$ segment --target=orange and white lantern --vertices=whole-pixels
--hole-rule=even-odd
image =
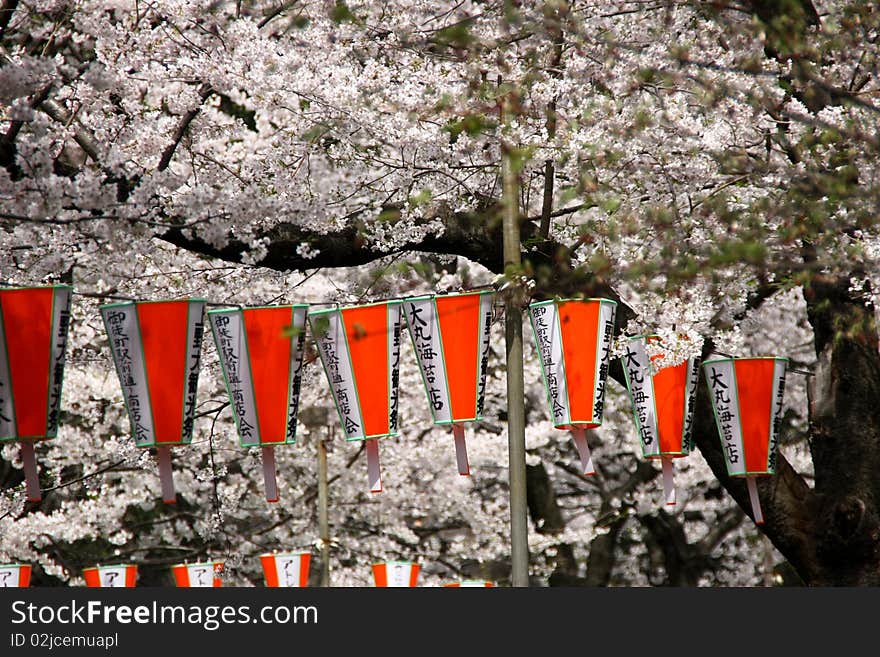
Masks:
[[[452,425],[459,473],[463,475],[470,475],[466,446],[464,424],[482,419],[491,329],[493,292],[489,291],[471,293],[415,297],[404,300],[404,312],[419,364],[434,422],[439,425]]]
[[[102,566],[98,566],[84,569],[83,573],[87,587],[94,588],[117,587],[117,588],[136,587],[137,571],[137,566],[130,564],[122,564],[124,565]]]
[[[171,466],[171,447],[190,444],[192,437],[204,323],[205,300],[189,299],[185,300],[150,302],[129,302],[106,305],[100,308],[129,416],[131,429],[136,445],[145,448],[156,448],[164,503],[175,503],[176,499]]]
[[[585,431],[600,426],[603,420],[605,389],[610,363],[616,308],[616,302],[606,299],[569,299],[537,302],[530,305],[530,316],[542,367],[543,378],[553,421],[555,428],[570,430],[580,456],[583,475],[591,475],[595,473]]]
[[[746,477],[754,520],[758,525],[764,522],[756,485],[755,477],[775,475],[777,451],[782,414],[786,372],[788,359],[777,357],[758,357],[754,358],[728,358],[708,360],[703,366],[729,477]]]
[[[242,447],[261,446],[262,452],[264,481],[267,502],[277,502],[279,498],[276,477],[274,446],[295,443],[300,392],[307,305],[287,305],[255,308],[214,310],[207,313],[222,367],[225,381]]]
[[[31,578],[32,566],[25,564],[0,564],[0,588],[24,588],[29,587]]]
[[[176,586],[182,588],[221,587],[223,582],[219,576],[223,568],[223,562],[217,561],[208,561],[206,562],[177,564],[172,567],[175,580]]]
[[[416,563],[409,561],[390,561],[377,563],[372,565],[375,587],[417,587],[417,584],[420,566]]]
[[[274,552],[260,555],[265,581],[267,587],[308,587],[308,582],[311,556],[310,552]]]
[[[496,586],[494,582],[485,580],[463,580],[463,581],[444,584],[444,587],[452,587],[456,588],[463,587],[494,587]]]
[[[699,358],[690,358],[676,365],[654,370],[664,357],[662,351],[658,352],[659,338],[655,336],[638,336],[628,340],[626,353],[621,357],[627,388],[630,396],[636,428],[644,457],[661,461],[666,505],[676,505],[676,494],[673,478],[673,459],[687,456],[693,448],[693,423],[696,393],[700,369]],[[649,356],[648,345],[653,347],[654,354]]]
[[[370,488],[372,492],[382,492],[379,458],[378,439],[398,435],[399,368],[402,318],[400,301],[388,301],[359,306],[314,311],[309,313],[309,322],[327,378],[329,382],[345,436],[348,441],[365,441]]]
[[[0,442],[18,441],[24,470],[27,499],[33,502],[42,500],[34,447],[35,442],[54,438],[57,433],[60,409],[66,344],[70,319],[72,288],[64,285],[39,287],[0,289]]]

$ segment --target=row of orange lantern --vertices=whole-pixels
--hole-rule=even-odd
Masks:
[[[311,555],[307,552],[292,552],[284,553],[275,552],[260,555],[266,587],[307,587]],[[207,561],[203,562],[178,564],[172,567],[176,587],[184,588],[222,587],[223,561]],[[137,567],[134,563],[91,567],[82,571],[88,588],[128,588],[136,586]],[[409,561],[391,561],[377,563],[372,566],[375,587],[417,587],[420,568],[417,563]],[[17,588],[30,586],[31,566],[24,564],[0,564],[0,588]],[[483,580],[465,580],[446,584],[445,587],[495,587],[494,582]]]
[[[460,474],[469,474],[463,426],[483,417],[493,297],[492,291],[426,296],[310,312],[305,304],[214,310],[208,313],[241,445],[262,447],[267,501],[278,500],[273,447],[295,442],[306,324],[310,326],[347,441],[365,441],[371,491],[382,491],[377,439],[398,435],[399,360],[403,323],[408,326],[435,424],[452,426]],[[156,448],[164,501],[175,502],[170,448],[191,442],[206,302],[197,298],[177,301],[115,303],[100,308],[137,446]],[[54,437],[57,428],[64,354],[72,289],[66,286],[0,290],[0,389],[0,440],[21,440],[29,500],[40,499],[33,454],[33,441]],[[542,301],[530,305],[529,310],[552,419],[557,428],[570,430],[585,474],[595,473],[585,431],[601,426],[615,324],[616,302],[604,299]],[[703,364],[729,474],[747,478],[756,521],[762,521],[753,478],[774,473],[787,360],[783,358],[713,359]],[[661,460],[666,503],[675,504],[671,461],[691,452],[694,404],[700,367],[696,358],[654,371],[652,362],[662,357],[662,346],[654,335],[631,337],[622,364],[644,457]]]

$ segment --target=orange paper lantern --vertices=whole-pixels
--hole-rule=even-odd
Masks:
[[[31,565],[21,564],[0,564],[0,588],[24,588],[29,587],[32,569]]]
[[[280,553],[271,553],[260,555],[261,562],[267,587],[307,587],[308,583],[311,554],[307,552],[282,552]]]
[[[83,572],[87,587],[93,588],[112,587],[135,587],[137,576],[137,566],[130,564],[121,564],[123,565],[104,566],[100,566],[85,568]]]
[[[359,306],[309,312],[309,320],[323,366],[330,385],[346,439],[350,441],[365,441],[371,492],[382,492],[382,486],[379,463],[378,439],[398,435],[397,409],[398,405],[401,318],[401,301],[389,301]]]
[[[172,475],[170,447],[191,443],[199,372],[205,301],[197,299],[151,302],[128,302],[101,306],[100,310],[107,332],[130,421],[131,430],[137,446],[145,448],[156,447],[163,497],[165,503],[175,503],[176,499]]]
[[[307,308],[306,304],[255,308],[219,310],[207,312],[221,364],[242,447],[261,446],[266,499],[270,502],[278,502],[274,445],[295,443]]]
[[[530,305],[530,316],[542,367],[543,379],[555,428],[570,430],[580,456],[583,475],[590,475],[595,473],[585,431],[602,425],[604,400],[614,329],[616,302],[606,299],[594,299],[578,300],[570,299],[537,302]]]
[[[0,289],[0,441],[19,441],[25,478],[27,500],[33,502],[42,500],[34,448],[35,442],[54,438],[57,434],[62,388],[65,350],[69,325],[72,288],[64,285],[39,287]]]
[[[391,561],[377,563],[372,565],[373,574],[376,587],[416,587],[420,568],[419,564],[409,561]]]
[[[217,561],[206,561],[208,562],[187,563],[174,565],[172,569],[177,587],[186,588],[217,587],[222,587],[222,581],[218,575],[222,572],[223,566],[223,562]]]
[[[404,312],[419,364],[434,422],[441,425],[452,425],[459,473],[464,476],[470,474],[466,448],[464,423],[480,420],[483,411],[491,327],[493,294],[490,290],[472,293],[415,297],[404,300]]]
[[[659,345],[659,338],[655,336],[636,336],[628,341],[626,354],[621,358],[637,431],[644,457],[661,461],[666,505],[675,505],[676,497],[673,476],[672,459],[688,456],[693,447],[692,434],[696,392],[699,375],[699,359],[691,358],[677,365],[665,367],[656,372],[651,365],[663,358],[662,353],[648,357],[647,345]]]
[[[787,358],[771,357],[729,358],[707,360],[703,366],[729,477],[746,477],[755,522],[762,525],[764,521],[756,488],[755,477],[774,475],[783,404]]]

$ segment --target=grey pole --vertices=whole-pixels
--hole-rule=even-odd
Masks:
[[[515,282],[511,281],[511,292],[507,295],[505,314],[507,365],[507,394],[508,416],[510,511],[511,519],[511,552],[512,566],[511,581],[513,587],[529,587],[528,567],[529,563],[526,486],[525,436],[522,307],[522,297]],[[509,275],[519,276],[521,268],[521,251],[519,219],[519,179],[511,161],[512,145],[503,139],[502,145],[503,235],[503,250],[505,270]],[[501,107],[501,124],[506,125],[509,110],[509,97],[505,93]]]
[[[321,572],[320,587],[330,587],[330,544],[328,502],[327,452],[324,438],[319,438],[317,447],[318,455],[318,503],[319,529],[321,544]],[[328,437],[333,429],[328,426]]]

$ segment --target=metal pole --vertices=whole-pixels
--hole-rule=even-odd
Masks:
[[[526,484],[524,390],[521,295],[517,293],[517,285],[513,282],[511,293],[507,296],[505,317],[507,361],[507,384],[510,506],[511,522],[511,553],[512,563],[511,582],[513,587],[529,587],[528,568],[529,564]],[[512,276],[518,276],[521,268],[521,251],[519,221],[519,180],[511,160],[511,145],[503,139],[502,146],[503,234],[503,248],[505,271]],[[509,109],[509,97],[504,95],[501,106],[501,124],[506,124]]]
[[[318,443],[318,505],[319,529],[321,544],[321,570],[320,587],[330,587],[330,544],[328,502],[327,452],[324,439],[319,438]],[[328,425],[328,436],[332,430]]]

